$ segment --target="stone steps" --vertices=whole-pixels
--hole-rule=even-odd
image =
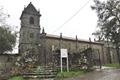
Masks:
[[[45,67],[44,70],[40,71],[41,72],[37,72],[25,73],[21,74],[25,79],[30,80],[42,80],[40,79],[45,80],[54,80],[55,76],[56,78],[57,71],[53,70],[53,68]]]

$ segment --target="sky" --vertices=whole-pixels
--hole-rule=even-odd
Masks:
[[[75,38],[76,34],[80,40],[81,39],[89,40],[89,37],[94,38],[92,34],[94,31],[95,33],[97,22],[97,16],[96,12],[92,10],[90,6],[94,4],[93,0],[0,0],[0,6],[2,6],[4,10],[4,12],[10,15],[11,16],[7,19],[7,23],[12,26],[12,30],[16,30],[19,31],[20,27],[20,17],[22,12],[25,6],[26,7],[31,1],[34,6],[35,6],[37,10],[40,10],[40,14],[42,15],[40,19],[40,24],[41,28],[45,27],[45,32],[49,34],[60,35],[61,32],[63,35],[64,36],[71,37]]]

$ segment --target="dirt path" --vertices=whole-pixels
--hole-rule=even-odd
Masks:
[[[106,70],[98,71],[91,72],[83,76],[79,76],[74,78],[63,79],[66,80],[120,80],[120,69],[110,69]]]

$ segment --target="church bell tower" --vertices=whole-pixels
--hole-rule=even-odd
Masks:
[[[39,45],[40,41],[39,43],[40,37],[40,16],[41,16],[40,12],[36,10],[36,9],[31,2],[30,2],[27,7],[23,8],[25,9],[23,10],[20,18],[21,22],[20,34],[19,45],[19,53],[21,54],[28,50],[33,49],[35,49],[35,52],[33,53],[38,53],[39,51],[39,47],[38,49]]]

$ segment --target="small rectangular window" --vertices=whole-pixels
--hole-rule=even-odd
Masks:
[[[30,33],[30,38],[33,38],[34,36],[34,34],[32,33]]]

